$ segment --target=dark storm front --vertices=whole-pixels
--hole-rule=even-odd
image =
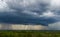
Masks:
[[[11,15],[12,16],[6,15],[2,15],[4,16],[0,16],[0,22],[2,23],[15,24],[30,24],[35,25],[33,24],[40,25],[38,24],[44,25],[48,25],[49,23],[53,23],[57,20],[51,18],[47,19],[41,18],[32,18],[24,17],[20,16],[22,17],[18,17]]]
[[[4,23],[13,24],[34,24],[32,25],[36,24],[40,25],[38,24],[45,25],[46,25],[57,22],[58,21],[60,17],[58,17],[59,15],[58,16],[59,12],[58,8],[53,7],[56,5],[51,6],[53,5],[50,4],[54,2],[54,0],[53,1],[47,0],[0,0],[0,5],[1,3],[0,10],[0,23]],[[55,1],[56,1],[57,0],[55,0]],[[53,8],[53,9],[52,10],[52,8]],[[57,16],[56,17],[56,15],[57,15]]]

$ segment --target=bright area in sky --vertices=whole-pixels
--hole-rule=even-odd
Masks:
[[[51,0],[51,5],[54,7],[60,7],[60,0]]]
[[[48,12],[45,12],[41,15],[39,16],[44,17],[52,17],[56,15],[52,12],[50,11],[46,11]]]
[[[6,8],[7,7],[7,3],[4,1],[0,0],[0,9]]]

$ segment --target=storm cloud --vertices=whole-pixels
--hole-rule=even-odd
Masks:
[[[57,22],[58,20],[59,22],[60,14],[60,7],[59,3],[60,1],[58,0],[0,0],[0,22],[3,23],[11,23],[15,24],[13,23],[20,24],[39,24],[46,25]],[[55,5],[55,3],[56,3],[56,4]]]

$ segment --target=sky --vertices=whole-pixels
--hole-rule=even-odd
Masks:
[[[4,23],[13,24],[34,24],[32,25],[36,24],[40,24],[45,26],[49,26],[49,29],[53,26],[51,25],[50,27],[50,23],[51,24],[54,24],[58,22],[59,24],[60,20],[60,0],[0,0],[0,23]],[[58,24],[56,28],[60,26]],[[55,24],[53,27],[54,29]]]

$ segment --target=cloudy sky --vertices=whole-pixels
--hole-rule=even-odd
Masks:
[[[60,0],[0,0],[0,23],[7,23],[11,24],[9,23],[18,24],[40,24],[45,26],[52,26],[49,24],[53,24],[59,22],[60,22]],[[56,27],[57,28],[59,25]],[[54,27],[54,26],[53,25],[53,27]],[[50,28],[51,27],[49,27],[49,28]]]

